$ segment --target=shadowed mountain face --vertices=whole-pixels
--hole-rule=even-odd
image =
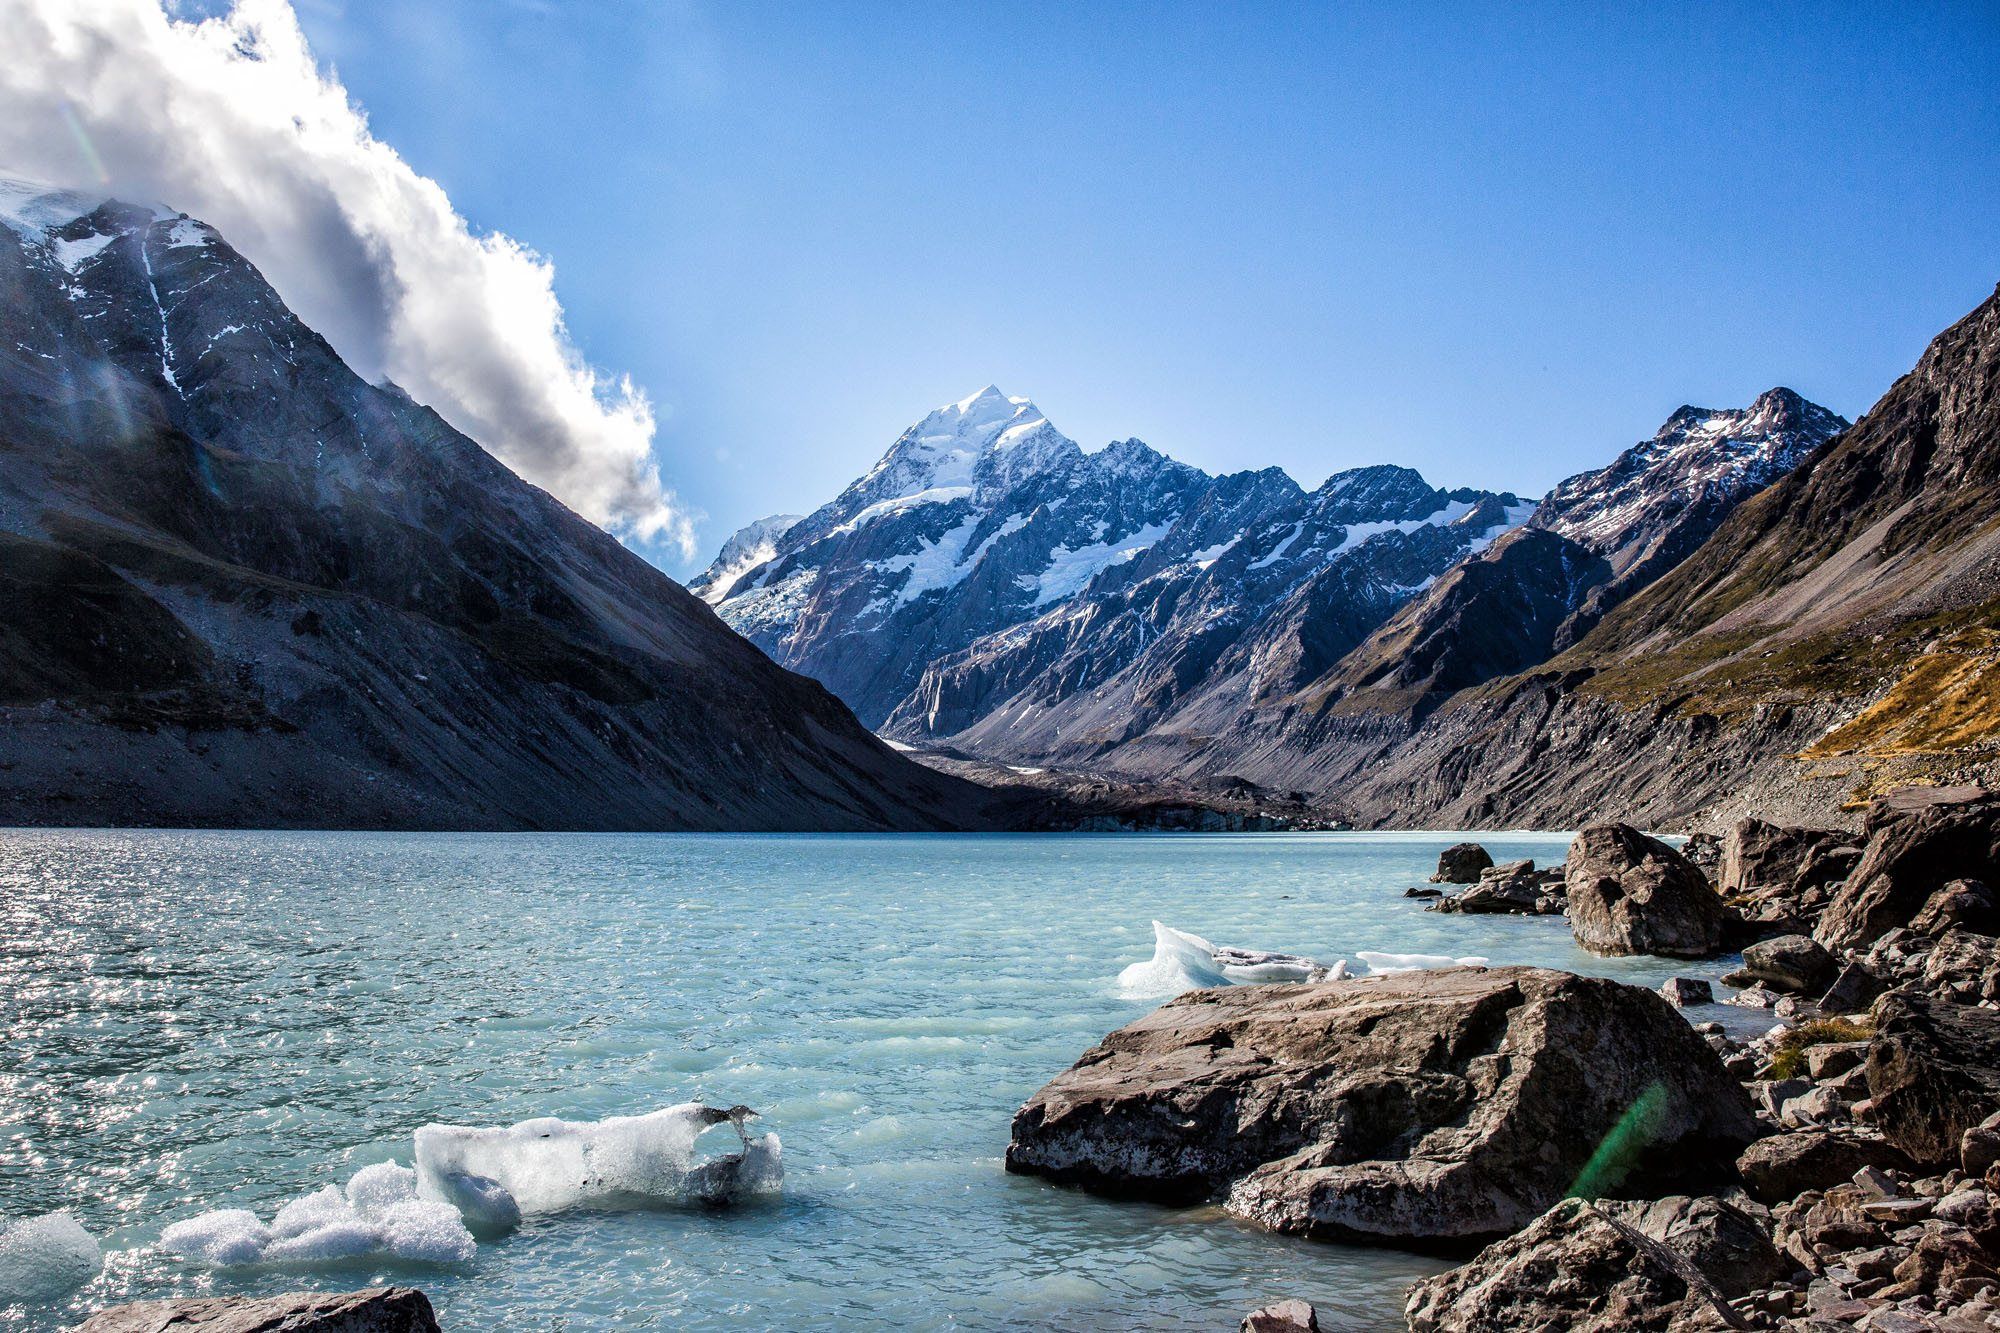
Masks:
[[[392,387],[365,384],[211,228],[171,213],[11,186],[0,197],[0,823],[519,828],[871,828],[948,826],[969,818],[976,790],[909,763],[872,738],[823,687],[779,669],[680,588]]]

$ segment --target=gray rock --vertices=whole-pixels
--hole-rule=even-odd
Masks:
[[[1714,1004],[1713,989],[1707,980],[1677,977],[1669,979],[1660,988],[1661,993],[1669,1002],[1677,1007]]]
[[[1872,802],[1864,823],[1866,841],[1862,860],[1832,898],[1814,930],[1815,937],[1830,949],[1865,947],[1893,927],[1908,926],[1945,882],[1962,878],[1988,878],[2000,871],[2000,802],[1982,787],[1906,788]]]
[[[1539,914],[1544,886],[1531,861],[1524,860],[1490,868],[1482,872],[1477,882],[1461,893],[1436,904],[1437,910],[1473,914]]]
[[[1915,1164],[1908,1155],[1872,1130],[1845,1128],[1807,1129],[1765,1137],[1750,1145],[1738,1159],[1738,1167],[1750,1196],[1765,1204],[1785,1203],[1809,1191],[1822,1191],[1851,1179],[1857,1171],[1870,1166],[1901,1171],[1915,1170]]]
[[[1728,911],[1702,873],[1672,848],[1625,825],[1607,824],[1584,828],[1573,842],[1566,869],[1570,921],[1575,938],[1587,949],[1598,954],[1654,954],[1693,958],[1712,956],[1722,948]]]
[[[1545,970],[1458,968],[1292,987],[1235,987],[1187,994],[1112,1034],[1031,1099],[1015,1117],[1006,1167],[1106,1193],[1182,1204],[1224,1199],[1231,1213],[1287,1233],[1393,1240],[1489,1237],[1517,1229],[1571,1190],[1649,1192],[1723,1172],[1757,1131],[1746,1095],[1701,1038],[1655,993],[1618,983]]]
[[[1241,1321],[1238,1333],[1320,1333],[1316,1309],[1310,1303],[1297,1299],[1288,1299],[1252,1312]]]
[[[1788,994],[1822,994],[1834,977],[1838,966],[1832,956],[1808,935],[1786,935],[1749,944],[1743,951],[1743,967],[1735,976],[1744,980],[1725,979],[1732,985],[1755,983]]]
[[[1747,1209],[1714,1197],[1672,1196],[1654,1201],[1599,1201],[1602,1208],[1689,1260],[1724,1296],[1737,1297],[1776,1282],[1792,1273],[1792,1265],[1778,1253],[1761,1209]]]
[[[1865,1062],[1869,1043],[1865,1040],[1843,1042],[1823,1042],[1809,1047],[1805,1056],[1808,1075],[1815,1080],[1825,1080],[1838,1077],[1860,1068]]]
[[[2000,1012],[1897,991],[1882,996],[1873,1010],[1876,1027],[1866,1066],[1870,1097],[1865,1116],[1886,1138],[1923,1165],[1941,1167],[1957,1166],[1965,1133],[2000,1111]]]
[[[1606,1206],[1570,1198],[1558,1204],[1518,1234],[1492,1244],[1466,1265],[1414,1285],[1404,1311],[1411,1333],[1503,1333],[1510,1330],[1565,1330],[1569,1333],[1627,1333],[1630,1329],[1661,1333],[1695,1326],[1748,1327],[1719,1291],[1687,1259],[1624,1220]]]
[[[1887,983],[1865,964],[1857,961],[1845,963],[1820,1000],[1820,1007],[1827,1013],[1843,1014],[1864,1012],[1887,987]]]
[[[261,1299],[237,1297],[158,1301],[118,1306],[95,1315],[79,1326],[75,1333],[255,1333],[440,1333],[430,1302],[420,1290],[398,1287],[382,1287],[340,1294],[299,1292]]]
[[[2000,904],[1996,904],[1992,892],[1984,882],[1972,879],[1956,879],[1946,883],[1929,899],[1910,924],[1912,930],[1922,934],[1939,935],[1956,928],[1984,935],[2000,935]]]
[[[1960,1154],[1961,1169],[1969,1176],[1982,1177],[1995,1165],[2000,1163],[2000,1113],[1989,1117],[1979,1125],[1966,1130],[1961,1137]]]
[[[1482,845],[1470,842],[1450,846],[1440,854],[1437,872],[1430,878],[1433,883],[1468,884],[1476,883],[1482,873],[1495,864],[1492,857]]]
[[[1775,888],[1790,891],[1803,887],[1799,882],[1802,870],[1824,850],[1850,843],[1853,835],[1835,830],[1780,826],[1755,818],[1745,818],[1733,826],[1722,838],[1716,882],[1719,891],[1728,896]]]

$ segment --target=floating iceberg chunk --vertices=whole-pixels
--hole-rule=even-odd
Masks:
[[[537,1119],[506,1128],[473,1128],[427,1124],[415,1133],[418,1186],[422,1198],[461,1202],[471,1181],[481,1190],[503,1190],[522,1214],[539,1214],[580,1207],[623,1207],[685,1202],[721,1203],[778,1190],[782,1177],[780,1144],[775,1133],[752,1140],[742,1123],[756,1113],[743,1106],[724,1110],[689,1102],[644,1115],[589,1122]],[[693,1160],[696,1140],[705,1129],[725,1122],[735,1126],[743,1151],[701,1165]]]
[[[1356,956],[1372,975],[1418,970],[1481,966],[1487,965],[1488,959],[1482,956],[1454,957],[1430,954],[1387,953],[1370,951],[1357,951]]]
[[[57,1212],[11,1221],[0,1219],[0,1304],[56,1301],[93,1279],[102,1268],[100,1245],[66,1212]]]
[[[442,1172],[432,1186],[436,1198],[456,1209],[468,1228],[479,1236],[493,1236],[506,1233],[519,1225],[522,1216],[519,1204],[509,1192],[497,1182],[487,1178],[458,1172]]]
[[[1177,995],[1189,990],[1241,984],[1335,980],[1347,975],[1344,960],[1330,968],[1304,957],[1214,945],[1206,939],[1153,921],[1155,951],[1152,958],[1121,970],[1118,981],[1121,993],[1130,998],[1156,998]]]
[[[268,1225],[247,1209],[218,1210],[169,1225],[161,1234],[163,1249],[217,1268],[262,1264],[312,1265],[364,1258],[390,1258],[416,1263],[455,1264],[469,1262],[476,1251],[473,1237],[452,1204],[417,1196],[417,1172],[391,1162],[366,1167],[351,1179],[344,1191],[332,1185],[283,1206]]]

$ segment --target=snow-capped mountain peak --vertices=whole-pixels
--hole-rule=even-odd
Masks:
[[[744,576],[775,557],[778,541],[804,518],[800,515],[774,515],[756,520],[740,529],[726,541],[715,560],[702,575],[687,585],[689,590],[711,605],[719,604]]]
[[[1741,497],[1776,480],[1850,423],[1788,389],[1778,386],[1759,395],[1748,408],[1719,410],[1684,405],[1674,412],[1654,436],[1633,446],[1604,468],[1568,478],[1551,491],[1531,521],[1534,526],[1556,532],[1605,556],[1619,572],[1662,533],[1687,527],[1691,515],[1702,538]]]

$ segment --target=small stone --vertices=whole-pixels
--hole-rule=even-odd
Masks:
[[[1239,1333],[1320,1333],[1315,1306],[1299,1299],[1289,1299],[1259,1309],[1244,1317],[1239,1327]]]
[[[1932,1208],[1931,1200],[1916,1198],[1889,1198],[1865,1201],[1861,1205],[1861,1212],[1874,1221],[1888,1225],[1898,1226],[1921,1220],[1929,1215]]]
[[[1876,1198],[1895,1198],[1902,1193],[1894,1178],[1889,1173],[1874,1165],[1865,1165],[1855,1172],[1852,1179],[1854,1185]]]
[[[1714,998],[1711,984],[1705,980],[1678,977],[1667,980],[1659,989],[1666,999],[1677,1007],[1713,1004]]]
[[[1811,1047],[1806,1053],[1806,1064],[1809,1075],[1816,1080],[1826,1080],[1859,1068],[1865,1063],[1868,1043],[1864,1041],[1825,1043]]]

